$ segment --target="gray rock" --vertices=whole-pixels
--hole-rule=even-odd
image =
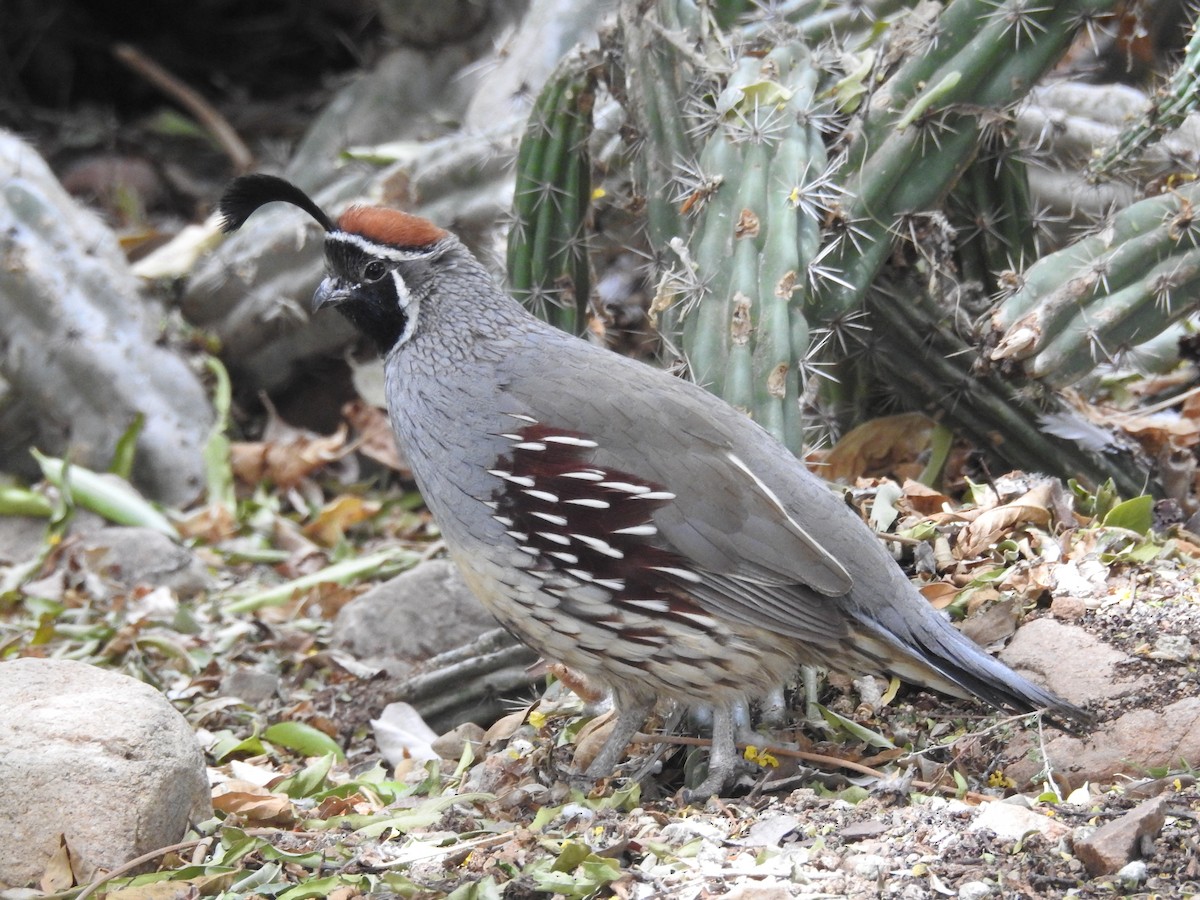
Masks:
[[[0,564],[6,565],[30,560],[42,550],[48,521],[44,519],[21,516],[0,516]]]
[[[204,484],[203,450],[213,420],[207,395],[196,373],[161,337],[163,310],[140,296],[140,288],[112,231],[66,193],[42,158],[16,136],[0,130],[0,231],[5,237],[0,260],[0,376],[8,390],[0,409],[0,465],[32,478],[37,473],[27,449],[33,445],[54,456],[68,455],[82,466],[104,470],[119,439],[139,414],[145,417],[135,456],[134,479],[139,488],[167,504],[180,505],[196,498]]]
[[[140,586],[167,587],[183,600],[211,588],[212,580],[206,568],[191,551],[175,543],[159,532],[142,527],[108,527],[83,535],[80,540],[80,550],[87,558],[85,564],[90,570],[128,590]]]
[[[38,880],[64,835],[80,876],[89,880],[101,869],[110,870],[153,849],[180,841],[190,823],[211,816],[210,795],[203,755],[187,722],[157,690],[135,679],[78,662],[64,660],[20,659],[0,663],[0,831],[0,881],[18,887]]]
[[[992,893],[992,886],[985,882],[981,881],[969,881],[960,885],[957,892],[958,900],[980,900]]]
[[[497,627],[495,618],[486,611],[463,581],[455,565],[447,560],[430,560],[367,592],[342,608],[334,622],[332,644],[362,660],[386,669],[394,676],[403,676],[412,670],[415,664],[462,645]]]

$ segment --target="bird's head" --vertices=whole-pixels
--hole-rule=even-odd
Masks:
[[[236,178],[224,192],[219,205],[224,232],[236,231],[259,207],[272,202],[287,202],[308,212],[325,230],[326,276],[316,291],[311,305],[314,312],[326,306],[335,307],[384,354],[412,337],[421,302],[428,297],[435,278],[435,266],[445,256],[463,248],[456,238],[449,232],[424,219],[396,210],[377,207],[354,206],[332,221],[300,188],[276,176],[256,174]]]

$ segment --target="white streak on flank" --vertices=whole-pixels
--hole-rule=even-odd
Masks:
[[[513,520],[509,517],[501,515],[493,515],[492,518],[499,523],[507,528],[511,528],[514,524]]]
[[[662,613],[669,612],[670,606],[668,602],[656,599],[646,599],[626,598],[621,601],[623,605],[633,606],[635,608],[649,612],[657,612]]]
[[[633,484],[625,482],[613,481],[604,481],[599,485],[606,488],[636,495],[644,494],[650,491],[650,488],[644,485]]]
[[[625,581],[621,579],[597,579],[593,582],[598,585],[609,589],[616,592],[624,591],[625,587]]]
[[[594,581],[594,577],[589,573],[581,569],[574,568],[564,570],[569,574],[582,581],[589,582]]]
[[[523,545],[518,547],[520,551],[532,556],[539,556],[541,551],[536,548],[531,546],[527,546]]]
[[[564,501],[566,503],[589,508],[600,509],[608,509],[612,505],[606,501],[590,498],[578,498]]]
[[[529,537],[527,533],[514,530],[509,530],[504,533],[518,542],[525,542],[529,540]]]
[[[522,441],[513,445],[515,449],[531,451],[543,451],[547,449],[546,443],[544,443],[529,441]]]
[[[581,471],[562,473],[559,477],[590,481],[603,481],[605,475],[600,470],[585,470]]]
[[[536,482],[531,477],[514,475],[510,472],[502,470],[487,470],[488,473],[509,482],[525,488],[532,488]]]
[[[587,439],[564,435],[549,435],[543,436],[542,440],[549,442],[570,446],[585,448],[596,448],[599,446],[597,442]]]
[[[535,534],[549,541],[564,546],[570,546],[570,539],[558,533],[540,531]]]
[[[645,524],[618,529],[611,533],[618,534],[636,536],[652,536],[658,533],[658,529],[654,524]]]
[[[558,503],[559,497],[552,493],[540,490],[531,489],[527,489],[522,492],[535,499],[550,503]],[[530,483],[529,488],[532,488],[533,480],[529,479]]]
[[[604,540],[588,535],[573,533],[569,536],[600,553],[615,559],[624,559],[624,553],[613,547]]]
[[[645,493],[641,493],[637,495],[637,499],[644,500],[672,500],[677,498],[675,493],[668,491],[652,491]]]
[[[525,439],[522,435],[515,433],[503,433],[499,436],[515,442],[519,442]]]
[[[560,561],[569,565],[577,565],[579,562],[579,558],[574,554],[562,551],[549,551],[548,555]]]
[[[558,526],[566,526],[569,520],[565,517],[549,513],[538,511],[534,511],[530,514],[552,524]]]
[[[509,417],[531,424],[537,424],[538,420],[527,415],[515,413],[506,413]]]
[[[692,571],[675,567],[663,566],[651,566],[650,569],[670,575],[692,583],[699,583],[703,580],[698,574]]]

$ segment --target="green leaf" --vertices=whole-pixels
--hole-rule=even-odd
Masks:
[[[221,505],[233,512],[236,508],[236,494],[230,456],[230,443],[228,436],[232,398],[231,382],[227,370],[217,358],[209,356],[204,363],[214,378],[213,399],[214,423],[203,451],[207,483],[207,498],[210,505]]]
[[[239,740],[230,733],[226,732],[218,738],[209,751],[218,762],[222,761],[232,755],[239,754],[258,755],[264,753],[266,749],[259,737],[255,735]]]
[[[179,540],[178,533],[170,521],[128,483],[111,476],[104,475],[58,458],[45,456],[35,449],[30,450],[39,465],[46,480],[65,493],[69,493],[73,503],[99,514],[117,524],[146,527],[159,531],[175,540]]]
[[[335,741],[323,732],[305,723],[294,721],[285,721],[270,725],[262,735],[265,740],[303,754],[308,757],[332,755],[340,760],[344,759],[344,753]]]
[[[272,790],[285,794],[294,799],[311,797],[325,790],[328,776],[335,760],[339,758],[335,752],[328,752],[305,768],[275,785]]]
[[[145,420],[144,413],[139,412],[117,442],[112,459],[108,468],[109,472],[127,480],[131,479],[136,453],[136,445],[144,426]]]
[[[1143,495],[1114,505],[1104,517],[1102,524],[1107,527],[1118,527],[1132,531],[1144,536],[1148,535],[1153,525],[1153,515],[1154,499],[1149,495]]]
[[[0,515],[7,515],[40,518],[50,518],[54,511],[54,507],[50,500],[42,494],[27,488],[7,485],[0,485]]]
[[[856,738],[872,746],[884,749],[896,749],[894,744],[887,738],[865,727],[860,724],[837,713],[820,704],[816,705],[829,725],[836,730],[844,731]]]

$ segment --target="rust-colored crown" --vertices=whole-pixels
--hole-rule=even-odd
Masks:
[[[428,247],[447,236],[448,232],[425,219],[400,211],[379,207],[353,206],[344,212],[336,221],[339,230],[358,235],[370,241],[394,247],[414,249]]]

